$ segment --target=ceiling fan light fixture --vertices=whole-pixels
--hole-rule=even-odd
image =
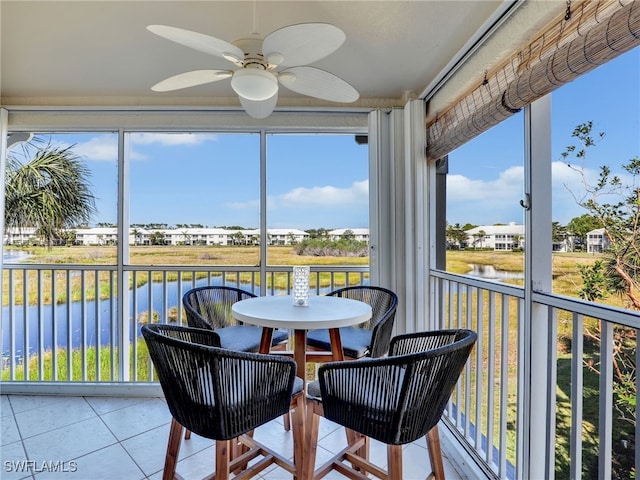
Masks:
[[[260,101],[273,97],[278,90],[278,82],[276,76],[269,72],[264,70],[251,68],[238,70],[234,72],[231,81],[231,85],[234,91],[239,95],[249,100]]]
[[[296,78],[297,78],[295,74],[291,72],[285,71],[279,73],[278,78],[282,83],[286,84],[290,84],[294,82],[295,82]]]
[[[282,54],[275,52],[271,53],[269,53],[266,58],[268,63],[271,65],[280,65],[284,60],[284,58]]]

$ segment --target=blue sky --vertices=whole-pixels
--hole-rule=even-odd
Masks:
[[[209,227],[231,225],[259,227],[259,139],[257,134],[192,134],[134,133],[130,137],[131,199],[130,219],[132,223],[202,224]],[[355,144],[354,135],[269,135],[267,145],[268,228],[368,228],[368,147]],[[623,162],[640,154],[640,49],[635,49],[554,92],[552,98],[553,120],[553,219],[563,224],[583,213],[569,193],[567,186],[574,192],[581,189],[576,177],[561,161],[560,153],[572,142],[571,133],[578,124],[592,120],[596,131],[603,131],[607,135],[590,154],[587,165],[589,178],[595,178],[599,165],[608,164],[615,172]],[[447,217],[449,223],[485,225],[522,221],[522,209],[518,203],[522,197],[523,117],[521,112],[450,154]],[[75,144],[74,151],[85,159],[93,173],[91,181],[99,212],[92,222],[116,223],[117,138],[115,134],[56,134],[51,141],[64,145]]]
[[[552,97],[552,160],[553,220],[565,225],[573,218],[586,213],[576,203],[570,192],[579,193],[583,190],[576,174],[561,161],[561,152],[574,141],[571,135],[575,127],[588,121],[593,121],[593,131],[607,134],[595,147],[588,150],[588,159],[585,165],[588,177],[593,181],[600,165],[608,165],[615,172],[620,172],[620,165],[640,154],[640,49],[636,48],[553,92]],[[519,202],[523,195],[523,113],[518,113],[450,154],[449,161],[447,220],[451,223],[486,225],[523,221],[523,212]]]
[[[130,139],[131,206],[130,223],[202,224],[209,227],[235,225],[257,228],[259,224],[259,136],[255,134],[206,134],[132,133]],[[368,228],[368,146],[356,144],[354,135],[277,135],[267,137],[267,180],[268,228]],[[100,213],[95,222],[116,223],[117,138],[115,134],[55,135],[54,141],[64,145],[75,144],[73,151],[85,158],[93,173],[91,180]]]

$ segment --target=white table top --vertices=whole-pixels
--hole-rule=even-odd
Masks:
[[[292,296],[271,296],[257,297],[239,301],[232,305],[232,313],[235,318],[241,321],[262,327],[309,330],[350,326],[365,322],[372,317],[371,306],[364,302],[340,297],[310,295],[308,307],[293,306]]]

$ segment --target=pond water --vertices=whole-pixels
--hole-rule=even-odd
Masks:
[[[18,359],[24,355],[25,331],[28,335],[29,355],[37,353],[41,341],[43,350],[51,350],[54,344],[61,348],[66,348],[70,340],[72,348],[79,348],[83,343],[87,346],[109,345],[115,336],[113,343],[117,343],[118,330],[116,321],[112,326],[112,316],[115,320],[117,309],[117,300],[96,301],[91,301],[57,305],[30,306],[25,310],[20,306],[14,307],[13,312],[7,307],[2,307],[2,354],[5,359],[11,352],[11,339],[13,335],[14,354]],[[148,311],[148,304],[152,304],[153,311],[161,315],[165,307],[169,309],[179,306],[180,301],[177,282],[169,282],[166,286],[166,300],[162,283],[153,284],[151,288],[147,285],[139,287],[135,293],[136,303],[136,311],[129,312],[131,329],[129,335],[131,340],[139,336],[141,325],[138,321],[142,313]],[[468,275],[488,280],[521,279],[525,277],[523,273],[498,270],[493,266],[471,264]],[[17,263],[21,252],[11,251],[12,257],[11,263]],[[207,284],[207,279],[203,279],[194,286],[203,286]],[[221,284],[221,278],[214,278],[212,284]],[[12,332],[9,323],[10,317],[14,319]],[[133,305],[133,291],[131,291],[129,304]],[[183,293],[192,287],[183,284]],[[67,330],[71,323],[71,333]]]
[[[114,343],[117,343],[118,331],[116,319],[117,309],[117,299],[97,301],[74,302],[70,304],[30,306],[25,309],[21,306],[15,306],[12,312],[9,307],[2,307],[2,354],[5,359],[11,352],[11,338],[13,334],[16,358],[21,358],[24,353],[25,330],[28,336],[29,354],[37,353],[41,341],[43,350],[51,350],[54,344],[61,348],[66,348],[70,341],[72,348],[79,348],[83,343],[87,346],[109,345],[114,337]],[[177,282],[169,282],[166,286],[166,299],[162,283],[140,286],[135,293],[135,313],[133,309],[133,291],[129,291],[129,303],[132,309],[129,313],[131,327],[129,337],[132,340],[140,335],[141,325],[138,321],[142,314],[148,310],[151,303],[153,311],[162,316],[165,307],[170,309],[181,304]],[[207,278],[196,282],[196,287],[207,285]],[[211,284],[221,284],[221,278],[214,278]],[[182,284],[183,293],[193,287]],[[13,332],[11,328],[9,318],[13,318]]]
[[[523,272],[516,272],[500,270],[491,265],[484,265],[470,264],[471,270],[465,274],[489,280],[521,279],[525,278]]]
[[[2,356],[6,360],[10,354],[13,335],[14,357],[18,360],[24,356],[25,332],[27,332],[29,355],[36,354],[41,347],[44,351],[51,350],[55,344],[58,348],[66,348],[69,343],[73,349],[79,348],[84,344],[89,347],[98,345],[105,346],[112,343],[117,344],[118,332],[117,317],[117,299],[98,301],[74,302],[70,304],[30,306],[25,309],[21,306],[2,308]],[[162,283],[147,284],[137,288],[135,295],[135,312],[133,303],[134,291],[129,291],[129,304],[131,308],[129,314],[130,324],[129,339],[133,340],[141,336],[141,317],[147,318],[150,303],[154,312],[161,316],[164,312],[181,305],[181,294],[192,288],[192,284],[182,284],[182,292],[179,291],[178,282],[167,282],[165,291]],[[196,281],[195,288],[209,284],[222,285],[222,277],[213,277],[210,281],[206,278]],[[283,291],[275,291],[276,295],[286,293]],[[329,289],[321,290],[322,295]],[[235,282],[228,285],[236,287]],[[250,289],[248,285],[242,288]],[[13,329],[10,321],[12,317]]]
[[[18,250],[3,250],[2,257],[3,259],[3,263],[13,263],[11,264],[19,263],[26,259],[30,256],[27,252]]]

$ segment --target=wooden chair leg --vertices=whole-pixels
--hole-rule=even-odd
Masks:
[[[290,413],[286,413],[288,414],[283,415],[283,419],[284,427],[285,431],[290,431],[291,427],[291,418]]]
[[[303,466],[305,438],[305,423],[306,418],[305,403],[305,396],[301,393],[296,396],[294,400],[295,402],[293,413],[290,414],[292,423],[293,435],[293,455],[296,474],[295,478],[298,480],[302,480],[304,477],[304,470]]]
[[[430,460],[433,472],[433,478],[436,480],[445,480],[445,476],[438,428],[436,424],[426,435],[427,445]]]
[[[314,476],[315,465],[319,424],[320,417],[314,411],[314,402],[308,402],[306,406],[305,437],[303,451],[303,467],[302,480],[313,480]]]
[[[403,478],[402,450],[402,445],[387,445],[387,449],[388,477],[391,480],[402,480]]]
[[[236,438],[229,441],[229,447],[228,451],[230,462],[236,459],[245,453],[249,450],[248,446],[241,442],[240,438]],[[243,470],[247,468],[246,464],[241,465],[233,471],[233,475],[239,475]],[[247,436],[253,438],[254,432],[253,430],[246,433]]]
[[[191,431],[189,429],[185,429],[185,433],[184,438],[185,440],[189,440],[191,437]]]
[[[234,440],[223,441],[221,440],[216,442],[215,450],[216,448],[215,476],[215,480],[229,480],[230,454]]]
[[[345,428],[345,431],[347,439],[347,444],[352,445],[361,439],[364,438],[365,441],[363,446],[354,452],[357,456],[366,460],[369,461],[370,443],[370,438],[359,433],[349,429]],[[356,465],[353,465],[354,469],[361,471]]]
[[[172,419],[167,449],[163,474],[163,480],[174,480],[176,467],[178,460],[182,437],[182,432],[184,428],[181,424],[174,419]]]
[[[272,352],[270,351],[278,350],[282,351],[287,347],[287,343],[283,342],[274,346],[272,344],[273,332],[273,328],[264,327],[262,331],[261,342],[259,348],[259,352],[265,354]],[[290,431],[291,425],[290,414],[284,414],[283,419],[284,427],[285,431]]]

